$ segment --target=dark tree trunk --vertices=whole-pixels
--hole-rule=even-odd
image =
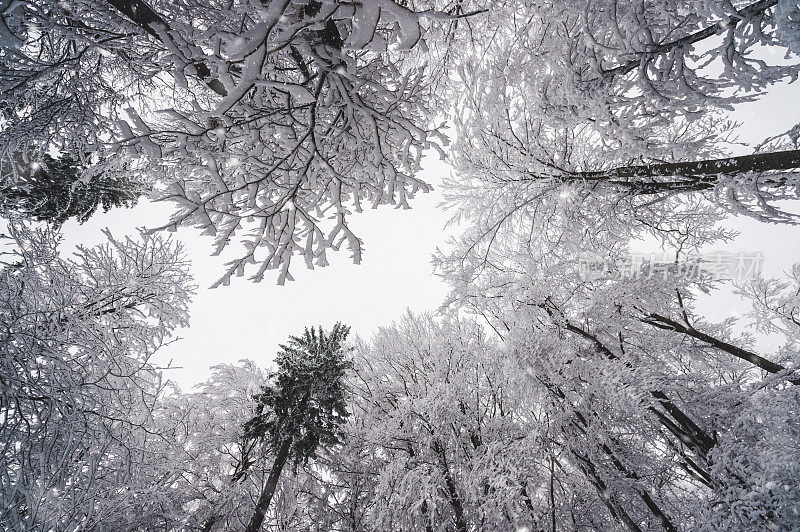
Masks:
[[[421,508],[421,512],[424,520],[425,532],[434,532],[433,526],[432,526],[429,514],[429,510],[427,500],[424,500]]]
[[[739,17],[731,17],[706,28],[671,42],[652,46],[647,52],[642,52],[640,56],[614,68],[602,70],[601,79],[606,80],[618,75],[625,75],[637,68],[645,61],[680,48],[688,49],[689,46],[703,40],[726,31],[732,31],[743,20],[747,20],[753,17],[761,15],[768,9],[776,5],[779,0],[760,0],[745,7],[738,11]]]
[[[669,192],[686,192],[707,190],[716,186],[723,175],[734,175],[750,172],[781,171],[800,169],[800,149],[765,153],[760,153],[743,156],[685,162],[665,163],[625,166],[603,171],[592,171],[568,173],[561,178],[564,182],[571,181],[605,183],[619,187],[632,195],[648,195]],[[787,185],[783,177],[768,182],[768,186],[776,188]]]
[[[453,510],[456,532],[467,532],[468,528],[465,520],[462,500],[458,493],[456,485],[448,466],[445,454],[444,449],[438,441],[434,441],[432,447],[439,459],[439,465],[444,477],[446,487],[449,501]]]
[[[650,511],[658,520],[667,532],[678,532],[678,529],[650,495],[647,490],[640,486],[641,480],[640,476],[626,467],[607,444],[603,443],[599,446],[614,467],[627,478],[635,482],[633,489],[640,497]],[[588,436],[589,424],[584,416],[570,405],[578,422],[573,421],[573,424],[582,435]],[[565,399],[566,397],[562,390],[557,390],[560,398]],[[616,445],[620,444],[612,437],[611,442]],[[594,472],[594,465],[592,469]]]
[[[770,373],[777,373],[785,370],[786,368],[779,364],[770,361],[750,351],[738,347],[702,332],[689,325],[685,325],[664,316],[657,314],[650,314],[641,320],[657,328],[679,332],[686,335],[704,342],[733,356],[746,361]],[[796,385],[800,385],[800,379],[790,378],[789,382]]]
[[[556,511],[555,506],[554,483],[555,479],[554,468],[554,458],[551,453],[550,458],[550,468],[549,493],[550,516],[551,526],[551,532],[556,532]]]
[[[671,420],[663,413],[651,406],[650,409],[664,426],[705,460],[709,452],[716,442],[669,398],[666,394],[659,390],[649,392],[655,398],[673,419]],[[584,338],[601,354],[610,360],[615,360],[619,357],[607,347],[594,335],[574,325],[562,317],[562,322],[567,330]],[[547,312],[550,317],[554,317],[556,312],[561,312],[549,302],[539,306]],[[707,472],[700,470],[700,475],[707,476]],[[626,367],[630,367],[630,363],[625,362]]]
[[[270,504],[278,483],[283,468],[288,458],[291,445],[291,441],[286,441],[281,446],[278,452],[265,485],[261,493],[253,515],[246,529],[246,532],[258,532],[260,529]]]
[[[577,459],[578,468],[582,471],[588,480],[596,489],[599,497],[614,518],[632,532],[643,532],[642,530],[620,505],[617,503],[613,494],[609,493],[608,488],[598,473],[593,463],[586,457],[581,456],[578,452],[572,451],[573,456]]]

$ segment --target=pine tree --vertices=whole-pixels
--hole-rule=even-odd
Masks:
[[[245,437],[249,439],[265,439],[276,457],[246,532],[255,532],[259,530],[271,501],[284,466],[290,459],[296,465],[314,458],[319,447],[326,447],[341,443],[343,424],[349,415],[346,408],[344,376],[350,367],[343,344],[349,332],[350,328],[338,322],[327,335],[322,329],[307,328],[301,337],[290,337],[289,345],[282,345],[276,361],[278,370],[271,375],[270,381],[255,398],[258,402],[257,415],[244,425]]]
[[[82,224],[102,205],[104,212],[116,206],[132,206],[146,189],[140,182],[98,175],[87,182],[80,181],[82,166],[69,155],[61,155],[57,159],[45,154],[39,162],[27,162],[20,152],[13,156],[13,170],[6,165],[0,173],[0,211],[3,215],[50,222],[57,226],[74,217]]]

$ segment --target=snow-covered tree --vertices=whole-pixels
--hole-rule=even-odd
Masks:
[[[370,343],[358,343],[354,350],[353,411],[344,445],[337,455],[337,462],[329,466],[339,489],[332,492],[333,510],[343,530],[512,530],[526,527],[537,529],[549,519],[548,497],[539,490],[548,470],[547,459],[532,442],[538,437],[531,414],[529,396],[524,393],[525,372],[512,361],[496,343],[487,340],[486,333],[473,322],[449,319],[440,321],[428,316],[407,315],[398,324],[380,329]]]
[[[590,231],[599,221],[631,230],[647,230],[669,221],[673,211],[690,212],[688,196],[704,196],[717,206],[771,221],[794,221],[794,216],[777,208],[776,200],[798,197],[796,171],[800,166],[796,129],[775,134],[750,154],[734,144],[736,131],[726,115],[735,105],[761,98],[774,83],[796,80],[800,63],[796,54],[787,51],[785,33],[776,30],[786,15],[777,1],[729,2],[694,0],[673,2],[585,1],[565,3],[508,2],[495,4],[487,26],[465,54],[454,94],[457,132],[453,156],[458,175],[452,190],[461,211],[492,213],[490,224],[504,224],[518,210],[537,211],[545,218],[555,205],[568,203],[576,218],[584,218]]]
[[[123,529],[138,521],[137,505],[147,504],[146,494],[133,495],[129,488],[148,475],[149,495],[172,482],[169,475],[149,477],[150,465],[164,460],[160,452],[165,436],[159,419],[160,399],[169,390],[149,358],[169,339],[174,328],[187,325],[188,298],[194,290],[180,246],[160,237],[118,240],[109,235],[107,243],[93,248],[79,248],[69,259],[58,256],[58,235],[48,230],[36,230],[14,223],[9,228],[13,249],[6,252],[0,278],[0,320],[2,331],[0,454],[0,522],[4,528],[19,530],[90,529],[116,522]]]
[[[756,324],[786,335],[786,345],[775,353],[759,353],[748,334],[735,334],[736,320],[713,324],[694,311],[694,298],[702,292],[709,293],[719,283],[691,266],[685,258],[692,246],[677,251],[675,262],[631,264],[628,245],[604,231],[584,239],[562,216],[563,232],[532,233],[530,223],[496,237],[492,246],[476,247],[439,264],[453,284],[452,301],[458,307],[483,317],[527,365],[533,378],[530,390],[552,425],[545,424],[562,451],[557,457],[563,474],[572,483],[573,509],[585,503],[602,503],[603,507],[577,512],[600,519],[593,528],[648,529],[677,529],[710,526],[752,529],[782,527],[796,518],[791,498],[796,482],[788,480],[776,463],[793,455],[798,443],[793,429],[776,420],[790,418],[798,379],[793,318],[796,288],[791,281],[757,279],[740,290],[754,300]],[[598,277],[587,277],[581,269],[585,245],[607,246],[605,269]],[[690,231],[682,235],[683,242],[701,242],[714,232]],[[736,438],[749,419],[755,424],[746,431],[748,444]],[[784,492],[762,487],[771,481],[781,485]],[[753,450],[746,461],[741,454],[749,444]],[[763,493],[757,497],[741,500],[747,492]],[[773,407],[775,423],[763,416]],[[781,449],[776,456],[772,441]]]
[[[244,424],[244,440],[265,440],[274,457],[269,475],[261,491],[253,514],[246,528],[247,532],[256,532],[260,529],[277,487],[283,469],[287,462],[306,463],[316,457],[318,450],[341,443],[343,432],[341,427],[349,415],[346,406],[344,380],[350,364],[343,344],[350,328],[337,322],[328,334],[322,330],[307,329],[302,336],[291,337],[288,344],[282,345],[276,361],[277,370],[256,397],[257,405],[256,415]],[[241,467],[247,469],[246,463]]]
[[[775,2],[729,3],[697,2],[598,2],[497,4],[486,31],[464,55],[460,78],[467,90],[456,94],[458,134],[454,153],[457,174],[450,184],[448,200],[467,229],[449,252],[438,255],[438,268],[453,287],[452,305],[480,316],[531,369],[531,393],[542,412],[546,431],[574,513],[557,515],[557,522],[598,529],[782,528],[794,518],[790,498],[797,482],[788,482],[775,463],[791,456],[798,443],[793,429],[765,422],[765,409],[775,408],[775,420],[790,418],[798,360],[791,346],[771,354],[758,353],[748,335],[734,335],[734,320],[711,324],[693,311],[694,296],[715,289],[716,282],[684,269],[687,255],[731,235],[716,225],[725,209],[743,211],[768,221],[792,220],[792,215],[777,210],[771,201],[796,196],[797,147],[795,130],[769,138],[752,154],[729,157],[733,130],[722,113],[757,96],[775,82],[797,78],[797,56],[770,65],[760,54],[768,46],[786,53],[787,33],[777,30],[787,11]],[[792,330],[792,287],[779,281],[759,281],[742,289],[755,297],[764,327]],[[669,264],[639,264],[623,272],[614,267],[630,258],[630,241],[647,234],[658,236],[676,255]],[[588,278],[579,271],[588,254],[611,268],[598,278]],[[756,420],[744,442],[735,436],[751,418]],[[771,436],[782,443],[775,462]],[[777,482],[788,495],[783,494],[764,482]],[[749,459],[738,458],[752,444]],[[742,503],[745,492],[759,493]],[[758,407],[750,397],[763,398]]]
[[[271,464],[271,454],[263,445],[243,437],[242,423],[255,414],[257,404],[254,396],[266,382],[266,372],[249,359],[236,364],[224,364],[213,367],[211,376],[193,391],[174,394],[165,399],[165,424],[176,427],[171,440],[170,467],[176,474],[176,479],[164,492],[163,503],[146,508],[149,522],[162,524],[165,530],[212,530],[243,529],[252,514],[254,501]],[[143,491],[148,491],[148,485],[144,482]]]
[[[463,2],[368,0],[358,2],[287,0],[264,2],[185,2],[126,0],[47,1],[2,3],[0,74],[2,158],[22,149],[43,154],[55,149],[84,158],[108,176],[121,172],[161,183],[155,196],[176,202],[178,210],[167,226],[194,225],[215,236],[217,253],[235,240],[241,244],[221,281],[254,265],[253,279],[260,280],[267,269],[279,269],[279,283],[289,278],[288,268],[293,256],[302,255],[309,266],[327,264],[326,251],[346,243],[356,263],[361,260],[362,242],[348,229],[347,216],[364,208],[389,204],[406,208],[411,197],[431,188],[417,177],[422,151],[443,144],[436,114],[442,100],[428,79],[438,67],[425,65],[423,33],[433,40],[454,21],[471,14]]]
[[[249,360],[215,366],[210,377],[189,394],[174,390],[160,398],[156,421],[163,444],[152,451],[159,458],[141,462],[139,479],[123,479],[118,486],[132,500],[140,501],[134,521],[114,521],[115,530],[213,530],[279,528],[286,530],[308,530],[315,526],[310,508],[319,502],[312,495],[324,492],[335,479],[326,472],[325,465],[343,437],[341,426],[347,418],[343,374],[349,367],[343,342],[348,329],[338,323],[330,332],[307,330],[303,336],[291,339],[278,356],[277,371],[268,373]],[[107,518],[99,524],[106,525],[112,522]]]

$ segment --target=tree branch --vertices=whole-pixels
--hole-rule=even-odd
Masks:
[[[651,405],[648,409],[656,415],[660,422],[682,442],[691,448],[704,459],[717,442],[711,437],[671,400],[672,399],[660,390],[651,390],[650,395],[658,401],[677,423],[673,423],[661,412]],[[596,350],[610,360],[617,360],[619,357],[601,342],[597,336],[576,326],[561,315],[561,319],[566,330],[578,335],[589,342]],[[551,318],[555,318],[555,312],[558,310],[552,302],[548,302],[539,306],[544,309]],[[631,363],[626,361],[624,366],[631,368]]]
[[[641,319],[643,322],[658,328],[679,332],[691,337],[702,341],[734,356],[750,363],[768,372],[773,374],[785,371],[785,367],[770,361],[750,351],[738,347],[702,332],[689,325],[684,325],[667,317],[652,313]],[[800,379],[794,378],[788,378],[789,382],[796,385],[800,385]]]
[[[160,30],[168,35],[175,32],[166,21],[150,7],[141,0],[106,0],[107,2],[150,35],[164,44]],[[212,91],[221,96],[227,96],[227,92],[222,82],[212,76],[210,68],[201,60],[193,60],[189,58],[184,58],[195,70],[198,76]]]
[[[738,16],[730,17],[704,29],[668,43],[654,46],[649,50],[642,53],[641,57],[634,59],[614,68],[601,70],[601,79],[607,80],[617,75],[626,75],[641,65],[643,61],[679,48],[688,46],[725,31],[732,31],[742,21],[761,14],[778,3],[778,0],[761,0],[748,6],[737,12]]]

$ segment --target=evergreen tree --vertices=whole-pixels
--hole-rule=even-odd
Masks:
[[[246,530],[252,532],[259,530],[276,489],[283,467],[291,459],[295,465],[316,458],[316,449],[341,443],[342,427],[348,416],[346,406],[344,378],[351,363],[346,359],[343,345],[350,328],[338,322],[327,335],[322,329],[307,328],[302,336],[290,338],[288,345],[282,345],[276,361],[278,370],[271,375],[270,381],[255,398],[258,403],[256,415],[244,425],[245,437],[249,439],[264,439],[276,455],[267,482],[262,490],[254,513]]]
[[[146,187],[140,182],[98,175],[87,182],[80,181],[82,167],[69,155],[62,155],[57,158],[46,155],[38,162],[27,162],[21,153],[13,155],[13,169],[6,165],[0,174],[0,214],[49,222],[60,225],[70,218],[75,218],[82,224],[102,205],[104,212],[115,206],[133,206]]]

